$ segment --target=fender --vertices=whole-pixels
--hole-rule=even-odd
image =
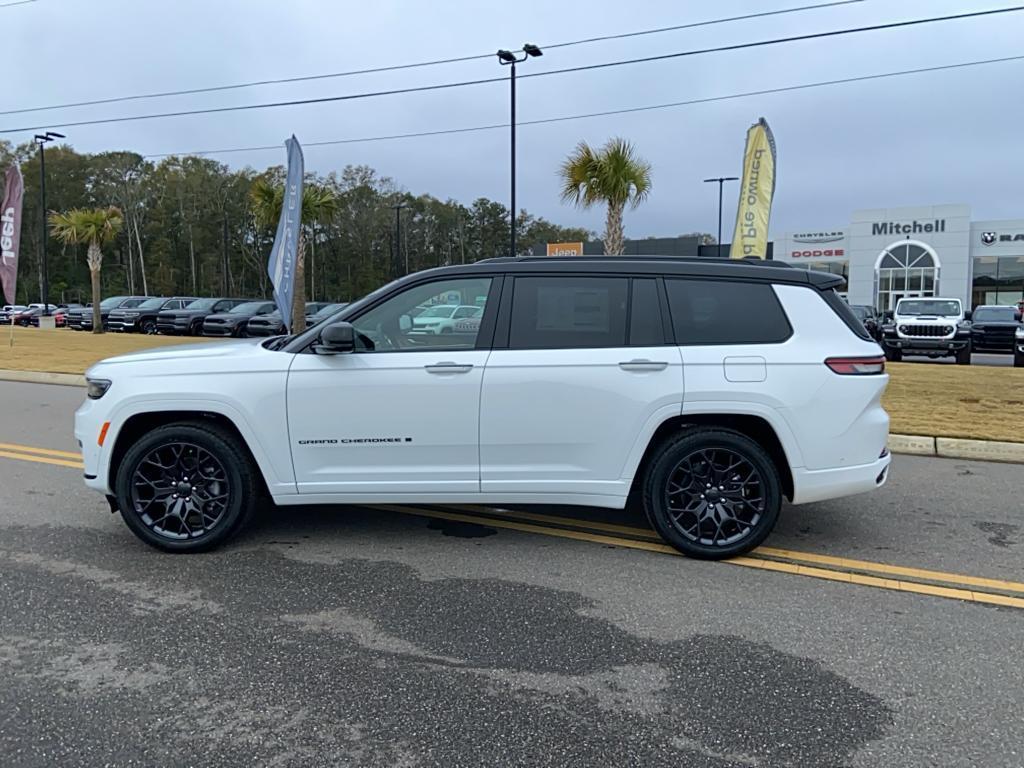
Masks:
[[[199,413],[214,413],[231,421],[238,430],[252,454],[271,494],[277,496],[297,493],[288,443],[283,441],[283,450],[265,445],[248,417],[233,404],[223,399],[200,396],[192,397],[183,394],[172,400],[162,397],[139,395],[127,398],[119,404],[109,417],[111,424],[100,458],[99,477],[109,477],[110,459],[123,426],[132,416],[171,411],[193,411]]]

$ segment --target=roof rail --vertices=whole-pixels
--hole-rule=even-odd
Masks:
[[[750,257],[739,259],[712,257],[658,255],[621,255],[617,256],[595,255],[541,256],[530,255],[513,257],[508,256],[494,257],[480,260],[475,263],[497,263],[520,262],[549,261],[577,261],[581,259],[643,261],[659,260],[698,263],[738,264],[792,268],[791,263]]]

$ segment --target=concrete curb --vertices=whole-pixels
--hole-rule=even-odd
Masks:
[[[1024,464],[1024,443],[923,436],[890,434],[887,447],[894,453],[947,458]],[[0,369],[0,381],[76,386],[85,387],[84,376],[79,374],[7,370]]]
[[[83,375],[40,371],[25,371],[0,369],[0,381],[8,381],[28,383],[63,385],[85,387],[85,379]]]
[[[893,453],[960,459],[1024,464],[1024,443],[938,437],[904,435],[890,434],[888,444]]]

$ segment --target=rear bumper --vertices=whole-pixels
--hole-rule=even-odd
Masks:
[[[857,466],[817,470],[793,469],[794,495],[792,504],[800,504],[816,502],[864,493],[880,487],[887,481],[891,458],[887,450],[885,454],[872,463]]]

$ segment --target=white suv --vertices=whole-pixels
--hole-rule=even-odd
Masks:
[[[453,332],[457,323],[462,320],[477,318],[482,315],[482,307],[470,305],[435,305],[425,309],[419,314],[412,318],[412,332],[439,334]]]
[[[280,505],[363,503],[565,504],[623,508],[631,498],[642,504],[653,527],[671,544],[692,557],[719,558],[746,552],[764,540],[776,522],[784,496],[797,505],[871,490],[885,483],[890,460],[886,446],[889,420],[879,401],[888,379],[880,349],[834,290],[841,280],[831,275],[763,263],[647,258],[576,257],[497,259],[417,273],[387,285],[298,336],[156,350],[103,360],[88,371],[88,398],[76,414],[75,432],[83,451],[86,485],[106,495],[134,533],[152,546],[179,552],[209,549],[237,532],[263,495]],[[410,314],[419,305],[439,302],[482,306],[481,321],[439,335],[417,333]]]

